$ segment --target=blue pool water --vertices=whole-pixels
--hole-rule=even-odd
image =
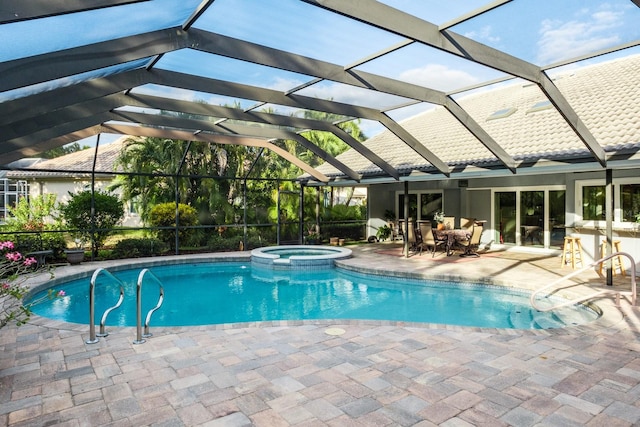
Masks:
[[[527,293],[493,286],[413,280],[358,274],[335,269],[311,271],[278,271],[253,267],[247,263],[212,263],[208,264],[181,264],[149,268],[163,282],[165,295],[164,304],[152,317],[151,326],[181,326],[282,320],[319,319],[351,319],[419,322],[484,327],[530,329],[562,327],[568,324],[583,324],[598,318],[597,313],[585,308],[571,308],[552,313],[539,313],[529,305]],[[42,303],[33,308],[38,315],[67,322],[89,324],[88,290],[90,277],[55,286],[56,290],[64,289],[66,296]],[[112,273],[125,283],[125,300],[122,306],[111,313],[107,321],[107,326],[136,326],[136,281],[141,268]],[[104,274],[98,279],[95,289],[95,321],[98,325],[103,312],[117,301],[120,287]],[[142,286],[142,319],[156,303],[159,295],[159,286],[151,280]]]

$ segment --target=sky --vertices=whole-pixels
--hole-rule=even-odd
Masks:
[[[629,0],[514,0],[505,5],[454,26],[450,30],[539,66],[543,66],[640,39],[640,9]],[[375,28],[312,6],[300,0],[215,0],[193,27],[292,52],[342,66],[347,66],[405,40],[400,36],[380,31]],[[189,16],[200,0],[156,0],[120,7],[83,12],[84,19],[78,21],[76,14],[39,20],[38,32],[34,27],[36,20],[0,26],[0,38],[10,41],[17,31],[25,35],[16,43],[4,44],[0,60],[5,60],[157,29],[181,24]],[[413,43],[381,58],[358,65],[356,69],[448,92],[502,77],[502,73],[417,43]],[[312,77],[216,56],[190,49],[166,53],[154,67],[286,91],[308,82]],[[383,96],[367,90],[325,81],[302,90],[297,94],[384,109],[394,119],[400,121],[432,107],[425,103],[411,107],[395,108],[408,100],[399,97]],[[435,25],[442,25],[488,3],[488,0],[385,0],[381,2],[413,14]],[[223,105],[238,101],[244,109],[254,104],[252,100],[234,100],[214,95],[160,87],[143,87],[140,92]],[[360,125],[369,137],[384,129],[378,124],[366,121]],[[289,110],[269,105],[284,114],[290,114]],[[639,53],[637,48],[617,54]],[[79,143],[91,145],[91,140]],[[43,32],[43,25],[50,27]],[[612,55],[597,59],[609,59]]]

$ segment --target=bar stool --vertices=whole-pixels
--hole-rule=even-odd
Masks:
[[[581,241],[580,237],[566,236],[564,239],[564,244],[561,263],[561,268],[565,266],[566,263],[571,262],[572,269],[575,269],[578,261],[583,267],[583,254],[581,245]]]
[[[623,256],[619,255],[611,258],[611,262],[612,274],[616,276],[616,268],[619,268],[621,276],[626,276],[622,257]],[[604,258],[606,256],[607,248],[607,240],[603,238],[601,246],[601,258]],[[613,253],[617,252],[621,252],[621,240],[613,240]],[[604,262],[599,265],[599,274],[602,274],[603,266]]]

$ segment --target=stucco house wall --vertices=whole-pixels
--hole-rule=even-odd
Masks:
[[[43,194],[54,194],[58,203],[66,203],[70,198],[70,193],[74,194],[91,188],[91,179],[49,178],[41,178],[39,179],[33,179],[29,181],[29,190],[30,196],[37,196]],[[131,210],[125,200],[125,207],[123,219],[121,225],[132,227],[137,227],[142,225],[139,215]],[[100,178],[95,180],[94,185],[94,189],[107,191],[112,183],[113,177],[109,176]],[[113,194],[118,196],[122,200],[122,193],[119,189],[109,190]]]
[[[70,197],[69,193],[77,193],[92,188],[92,178],[90,173],[78,171],[90,171],[94,165],[95,148],[83,150],[52,159],[41,160],[30,166],[28,170],[20,170],[10,171],[6,173],[7,178],[15,180],[19,179],[29,181],[29,196],[37,196],[43,194],[55,194],[58,203],[66,203]],[[94,188],[101,190],[108,190],[116,175],[99,172],[115,172],[115,161],[121,151],[123,144],[129,137],[122,137],[113,142],[98,147],[98,155],[96,163],[96,173],[94,179]],[[125,208],[122,225],[135,227],[141,225],[141,221],[138,215],[125,202]],[[122,198],[121,190],[117,189],[112,192]]]
[[[448,216],[455,216],[458,222],[460,217],[468,217],[486,221],[481,241],[483,246],[500,246],[495,225],[495,209],[492,193],[517,189],[521,191],[538,190],[548,188],[565,190],[565,217],[566,235],[575,234],[580,236],[586,263],[600,257],[601,244],[605,234],[605,224],[581,221],[578,213],[579,203],[577,186],[584,182],[605,184],[604,172],[582,172],[574,173],[469,179],[461,185],[458,180],[423,182],[409,182],[409,194],[426,190],[441,190],[443,195],[444,210]],[[391,209],[398,213],[398,194],[404,194],[404,183],[369,185],[369,201],[371,205],[369,222],[368,235],[375,235],[378,224],[384,224],[384,209]],[[640,224],[618,222],[614,222],[613,233],[614,239],[620,240],[622,250],[629,253],[636,259],[640,259]],[[636,170],[619,170],[614,172],[614,184],[639,178]],[[514,246],[524,249],[535,250],[540,248],[524,248],[520,241],[520,232]],[[559,247],[546,248],[554,250],[559,251]],[[430,218],[419,218],[417,220],[426,220]]]

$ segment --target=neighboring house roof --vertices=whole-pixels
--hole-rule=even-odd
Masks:
[[[484,130],[519,163],[519,168],[523,165],[548,161],[575,161],[582,157],[595,164],[584,143],[579,139],[537,86],[526,81],[479,92],[456,100]],[[554,82],[610,157],[614,154],[638,154],[640,145],[640,54],[621,59],[568,71],[555,78]],[[468,131],[444,107],[438,107],[400,123],[403,127],[454,170],[462,170],[469,165],[484,168],[499,164],[495,156]],[[413,171],[435,172],[434,168],[391,132],[387,130],[367,140],[364,145],[405,175]],[[352,148],[336,158],[365,177],[381,176],[385,175],[380,168]],[[345,176],[326,162],[316,169],[328,176],[335,178]],[[494,113],[501,113],[501,118],[489,118]]]
[[[30,166],[26,166],[29,170],[16,170],[7,172],[7,177],[13,179],[57,178],[66,178],[85,177],[89,175],[93,169],[93,165],[95,153],[95,147],[93,147],[62,156],[45,160]],[[103,172],[116,172],[115,162],[121,151],[125,141],[132,138],[129,136],[124,136],[110,143],[98,146],[98,155],[95,167],[96,173]]]
[[[9,169],[14,168],[18,169],[23,168],[27,168],[31,167],[36,164],[45,160],[41,158],[24,158],[12,162],[7,165]],[[7,175],[12,172],[5,170],[0,170],[0,178],[12,178]]]

